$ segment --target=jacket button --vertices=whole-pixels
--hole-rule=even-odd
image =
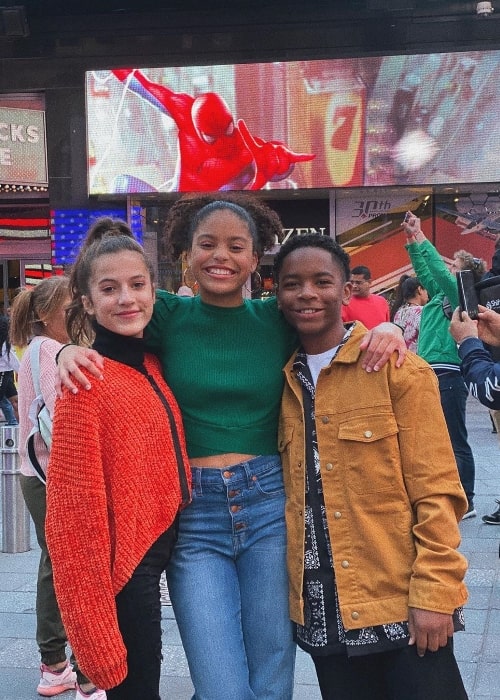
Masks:
[[[328,424],[329,423],[329,419],[328,416],[324,416],[321,418],[321,422],[324,424]]]
[[[354,620],[358,620],[359,618],[359,613],[355,611],[351,613],[351,618]]]
[[[326,470],[330,471],[334,468],[333,467],[332,463],[328,463],[324,466],[326,466]]]
[[[342,568],[346,569],[350,567],[348,566],[350,565],[348,560],[343,560],[341,563]]]
[[[336,519],[340,519],[342,516],[341,512],[337,511],[334,514],[334,518]]]
[[[373,435],[372,431],[368,430],[367,429],[364,433],[364,437],[369,438],[371,438]]]

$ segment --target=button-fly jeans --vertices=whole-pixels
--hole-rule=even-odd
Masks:
[[[188,662],[197,700],[292,700],[295,653],[288,607],[288,586],[286,564],[285,498],[281,464],[277,455],[259,457],[224,469],[193,468],[193,501],[180,515],[178,540],[167,572],[169,591]]]

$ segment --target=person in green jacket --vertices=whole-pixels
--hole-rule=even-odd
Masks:
[[[423,307],[417,349],[417,353],[431,365],[438,377],[442,406],[462,484],[468,500],[468,508],[463,520],[477,515],[474,505],[475,466],[473,454],[469,444],[466,423],[466,403],[468,392],[460,372],[460,360],[455,342],[449,332],[451,313],[458,306],[459,302],[456,274],[457,270],[472,269],[478,282],[484,272],[484,263],[465,251],[455,252],[453,266],[449,270],[439,253],[422,232],[420,219],[409,211],[403,225],[407,236],[406,247],[416,275],[430,294],[430,301]]]

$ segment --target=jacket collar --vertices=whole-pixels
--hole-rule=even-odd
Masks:
[[[360,343],[367,331],[366,327],[360,322],[355,322],[351,335],[346,342],[340,349],[333,361],[337,363],[350,364],[358,362],[361,352],[359,348]],[[296,351],[285,366],[284,371],[286,376],[294,374],[293,367],[297,353]]]

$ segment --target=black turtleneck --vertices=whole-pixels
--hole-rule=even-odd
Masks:
[[[113,332],[105,328],[94,321],[93,326],[96,334],[92,347],[103,356],[122,363],[137,369],[143,369],[145,349],[145,343],[144,338],[139,338],[121,335]]]

